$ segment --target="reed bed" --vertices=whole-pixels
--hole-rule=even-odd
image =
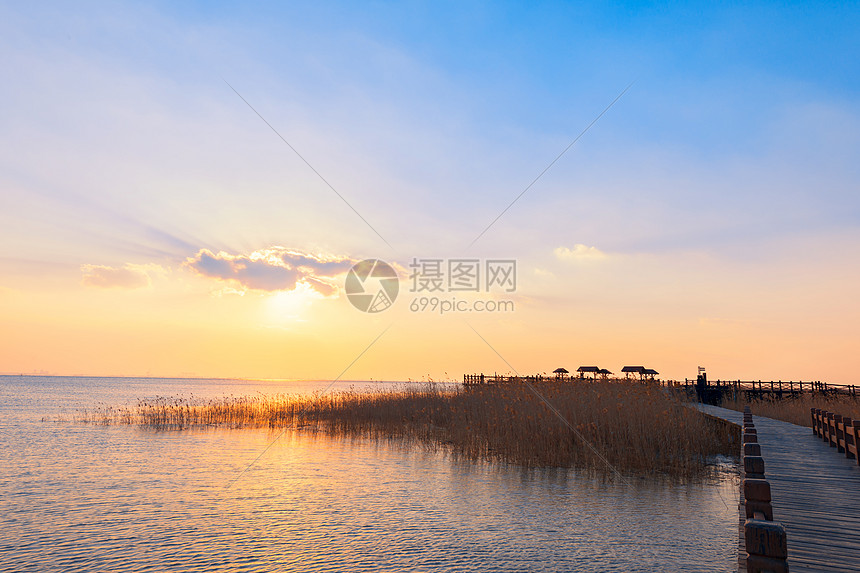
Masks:
[[[860,419],[860,399],[844,395],[828,395],[812,393],[805,393],[798,396],[769,399],[765,398],[750,400],[740,397],[734,399],[725,397],[721,405],[727,408],[743,411],[744,406],[749,406],[753,414],[781,420],[802,426],[811,427],[810,408],[819,408],[854,419]]]
[[[332,435],[394,438],[448,450],[457,456],[537,467],[576,467],[611,473],[607,462],[625,474],[685,477],[702,476],[714,469],[709,464],[715,455],[735,456],[739,439],[736,429],[713,421],[657,386],[636,383],[564,381],[542,382],[535,386],[572,426],[568,426],[523,384],[453,388],[430,384],[405,386],[396,390],[363,392],[347,391],[325,394],[227,397],[207,400],[188,398],[159,398],[143,401],[131,408],[101,408],[81,413],[77,420],[105,424],[132,424],[155,429],[206,427],[255,428],[292,428],[325,432]],[[583,442],[589,442],[605,461]]]

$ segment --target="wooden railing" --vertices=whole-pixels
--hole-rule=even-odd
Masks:
[[[495,374],[491,375],[482,374],[464,374],[463,379],[463,385],[496,384],[527,381],[530,382],[535,382],[555,380],[561,380],[561,377],[536,375],[532,376],[511,376]],[[567,380],[570,376],[565,376],[563,379]]]
[[[707,385],[707,389],[718,392],[743,394],[748,398],[779,398],[809,393],[832,395],[846,395],[854,397],[860,396],[860,385],[835,385],[819,381],[774,381],[710,380]],[[536,382],[581,379],[578,373],[559,375],[539,375],[518,376],[499,374],[482,374],[463,374],[463,385],[496,384],[527,381]],[[672,388],[683,388],[692,392],[696,387],[696,380],[686,379],[682,381],[641,379],[635,381],[655,383]],[[601,376],[597,378],[612,381],[629,381],[634,379]]]
[[[711,389],[729,391],[742,392],[749,397],[773,397],[794,396],[805,393],[813,393],[833,395],[845,395],[856,397],[860,394],[860,388],[856,385],[836,385],[818,381],[757,381],[727,380],[710,380],[706,386]],[[686,379],[680,385],[689,389],[694,389],[697,381],[690,379]]]
[[[770,484],[765,478],[765,466],[750,409],[746,407],[744,413],[744,420],[742,444],[742,454],[744,477],[742,489],[743,501],[743,538],[746,555],[744,566],[747,573],[782,573],[788,571],[787,558],[787,536],[783,525],[773,521],[773,511]]]
[[[860,444],[860,420],[852,420],[851,418],[816,408],[811,408],[812,426],[814,434],[829,443],[831,447],[836,447],[838,452],[843,453],[850,459],[855,459],[860,465],[860,455],[858,455],[858,444]]]

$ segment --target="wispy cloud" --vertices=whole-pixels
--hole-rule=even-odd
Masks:
[[[607,258],[607,254],[593,246],[589,246],[582,244],[575,244],[572,248],[564,247],[558,247],[553,251],[557,259],[565,261],[601,260]]]
[[[140,265],[128,263],[121,267],[115,267],[100,265],[85,264],[81,266],[82,275],[82,284],[89,287],[102,288],[114,288],[133,289],[149,287],[152,282],[151,273],[165,271],[161,266],[152,264]]]
[[[221,251],[214,253],[207,249],[202,249],[195,255],[186,259],[183,266],[202,276],[234,283],[245,289],[268,291],[292,291],[300,284],[305,284],[324,296],[331,296],[337,292],[337,287],[332,279],[348,270],[356,261],[346,257],[322,256],[312,255],[279,246],[275,246],[246,254],[231,254]]]

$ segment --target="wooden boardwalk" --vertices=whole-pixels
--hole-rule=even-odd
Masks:
[[[789,570],[794,573],[860,572],[860,465],[813,435],[812,429],[764,417],[753,416],[765,464],[765,475],[771,486],[774,520],[783,524],[787,533]],[[710,414],[743,425],[743,414],[737,411],[699,404],[699,408]]]

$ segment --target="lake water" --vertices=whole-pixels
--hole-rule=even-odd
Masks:
[[[98,402],[120,406],[158,395],[213,396],[314,391],[328,383],[3,376],[0,385],[0,571],[621,571],[737,571],[738,479],[730,473],[706,483],[683,485],[634,480],[632,484],[595,479],[567,469],[535,470],[458,460],[443,452],[432,452],[394,442],[331,438],[299,432],[286,433],[231,486],[227,487],[278,435],[266,430],[207,430],[158,432],[127,426],[96,426],[54,421]]]

